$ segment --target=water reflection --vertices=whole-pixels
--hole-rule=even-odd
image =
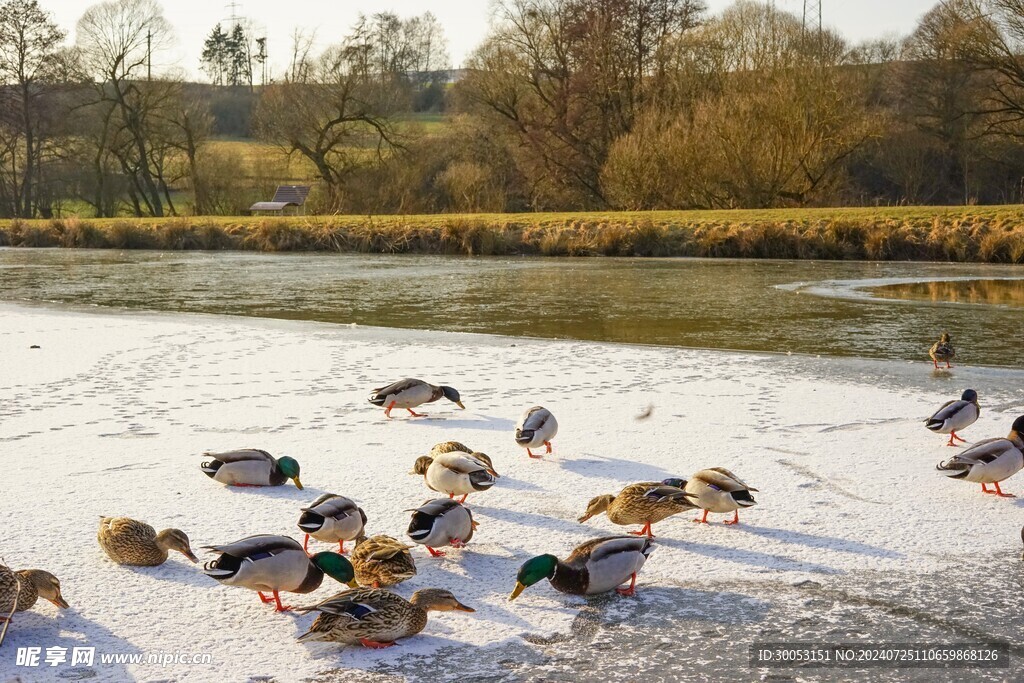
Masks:
[[[1018,307],[1024,307],[1024,279],[974,279],[970,280],[937,281],[895,284],[872,288],[870,291],[873,296],[890,299],[921,300],[937,303],[956,303],[985,304]]]

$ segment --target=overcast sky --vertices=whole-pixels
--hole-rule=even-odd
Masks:
[[[327,45],[343,36],[360,12],[368,14],[380,11],[392,11],[404,17],[432,11],[444,26],[453,63],[458,67],[485,34],[490,15],[490,0],[291,0],[237,0],[237,15],[249,18],[268,38],[268,49],[274,71],[286,65],[293,31],[298,28],[316,32],[319,45]],[[823,0],[825,22],[854,41],[896,33],[903,34],[910,31],[918,18],[935,4],[937,0]],[[193,76],[198,76],[198,62],[204,38],[218,21],[226,22],[233,12],[227,0],[165,0],[165,17],[175,26],[176,52],[163,61],[175,62]],[[73,42],[75,22],[90,2],[81,0],[39,0],[41,4],[69,34],[69,40]],[[803,0],[775,0],[778,8],[798,13],[802,12]],[[719,11],[733,0],[707,0],[712,11]]]

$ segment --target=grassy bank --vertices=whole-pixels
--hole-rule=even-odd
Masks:
[[[923,207],[733,211],[491,214],[396,216],[328,216],[272,218],[228,217],[200,217],[153,219],[79,219],[20,221],[0,221],[0,246],[199,250],[310,251],[492,255],[525,254],[560,256],[679,256],[856,260],[920,260],[1007,263],[1024,263],[1024,207]]]

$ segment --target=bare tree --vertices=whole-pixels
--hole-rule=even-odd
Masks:
[[[103,106],[109,104],[117,118],[114,122],[125,140],[115,148],[134,186],[130,194],[137,213],[146,212],[155,216],[164,216],[166,192],[160,192],[163,182],[153,165],[153,151],[148,134],[155,108],[163,98],[161,92],[163,85],[158,83],[155,92],[150,77],[153,54],[158,54],[171,43],[171,30],[156,0],[112,0],[89,7],[79,21],[77,27],[77,45],[82,55],[83,65],[89,75],[96,79],[94,104]]]
[[[629,129],[648,103],[662,99],[666,49],[669,40],[697,25],[705,5],[699,0],[505,0],[497,6],[497,24],[470,62],[471,72],[459,90],[478,112],[516,135],[522,148],[519,157],[525,174],[538,180],[543,202],[573,202],[588,206],[606,205],[599,177],[611,144]]]
[[[42,165],[49,124],[54,121],[54,90],[46,88],[56,80],[59,63],[57,56],[65,35],[34,0],[8,0],[0,6],[0,87],[10,84],[0,96],[3,103],[0,119],[2,145],[10,157],[4,166],[1,195],[7,195],[9,204],[8,214],[32,218],[39,210],[39,187],[42,182]]]

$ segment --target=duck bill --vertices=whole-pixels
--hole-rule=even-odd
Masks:
[[[303,486],[298,476],[293,479],[295,485],[299,490],[303,490]]]
[[[49,601],[55,605],[60,608],[65,609],[69,608],[70,606],[60,593],[58,592],[57,596],[53,600]]]
[[[346,585],[353,589],[358,589],[360,586],[358,582],[353,578],[353,579],[349,581]]]
[[[520,582],[517,582],[516,585],[509,598],[510,601],[514,600],[525,590],[526,586]]]
[[[455,401],[456,405],[461,409],[466,409],[465,405],[460,401]]]
[[[579,517],[577,521],[580,523],[583,523],[587,521],[593,517],[593,515],[589,513],[585,513],[585,514]]]
[[[198,563],[198,559],[196,555],[190,550],[183,550],[181,553],[193,563]]]
[[[457,611],[467,612],[472,613],[476,611],[474,608],[465,605],[460,602],[456,602],[456,606],[454,609]]]

